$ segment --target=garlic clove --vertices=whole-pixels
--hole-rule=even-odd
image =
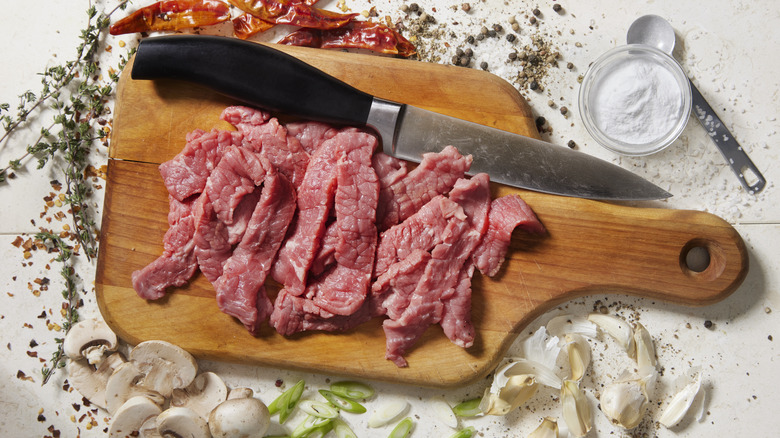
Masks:
[[[594,323],[583,316],[577,316],[565,314],[552,318],[546,325],[546,329],[549,334],[560,338],[564,337],[568,333],[573,333],[578,334],[592,338],[596,338],[598,335],[597,327]]]
[[[659,422],[663,425],[668,428],[672,427],[681,421],[690,408],[699,393],[701,389],[701,373],[696,373],[692,381],[688,384],[674,396],[662,413]]]
[[[633,332],[633,337],[636,348],[636,360],[641,375],[652,369],[656,369],[657,360],[653,341],[652,337],[647,330],[642,324],[637,322]]]
[[[587,318],[594,323],[602,330],[614,338],[625,350],[631,358],[635,358],[636,354],[633,331],[629,323],[621,318],[609,315],[595,313],[591,313]]]
[[[486,415],[505,415],[518,407],[527,401],[535,394],[538,387],[533,375],[516,375],[509,378],[504,386],[497,392],[492,392],[491,388],[487,389],[480,404],[480,410]]]
[[[568,427],[570,434],[576,437],[583,437],[592,429],[592,418],[589,402],[584,393],[579,387],[578,382],[571,380],[564,380],[561,391],[562,412],[562,416]]]
[[[591,361],[591,351],[590,346],[584,336],[572,333],[567,333],[564,337],[565,346],[568,356],[571,369],[571,376],[570,380],[580,381],[583,377]]]
[[[646,391],[646,382],[643,378],[630,380],[616,381],[607,385],[602,389],[599,401],[601,410],[613,424],[628,430],[635,428],[642,420],[645,414],[649,400]]]
[[[558,424],[556,419],[551,417],[545,417],[540,425],[532,432],[526,438],[558,438],[559,434]]]
[[[521,343],[522,353],[522,358],[539,363],[550,369],[554,369],[561,349],[559,345],[559,338],[554,336],[550,336],[543,325],[531,336],[526,339]]]
[[[515,358],[513,362],[504,366],[500,371],[496,373],[496,380],[494,380],[494,387],[504,387],[506,380],[510,377],[520,375],[533,375],[536,381],[543,385],[557,389],[560,389],[562,380],[551,368],[535,361],[522,358]]]

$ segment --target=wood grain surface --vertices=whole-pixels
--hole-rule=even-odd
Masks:
[[[474,346],[465,350],[450,343],[438,326],[431,327],[406,356],[410,365],[403,369],[384,359],[385,338],[378,318],[346,333],[303,333],[284,338],[265,325],[258,337],[250,336],[241,324],[218,310],[211,284],[199,273],[184,287],[172,290],[163,299],[147,303],[132,290],[131,273],[154,260],[162,251],[162,239],[167,227],[168,196],[156,166],[182,150],[186,133],[196,129],[231,128],[218,117],[224,107],[235,103],[202,87],[175,81],[133,81],[127,67],[120,82],[113,128],[96,282],[97,300],[104,318],[123,340],[133,344],[150,339],[163,339],[179,345],[197,357],[436,387],[451,387],[475,381],[490,372],[525,326],[548,309],[580,295],[624,293],[689,305],[706,305],[725,298],[739,286],[748,271],[747,251],[738,233],[724,220],[704,212],[632,207],[530,192],[493,184],[494,197],[518,192],[534,210],[549,232],[544,236],[531,236],[515,231],[506,263],[494,279],[475,274],[473,281],[473,319],[477,334]],[[512,86],[494,75],[475,70],[381,57],[320,50],[282,47],[285,51],[371,94],[538,138],[531,109]],[[686,266],[685,256],[692,247],[703,247],[711,254],[707,269],[697,273]],[[280,287],[269,280],[267,287],[272,299]]]

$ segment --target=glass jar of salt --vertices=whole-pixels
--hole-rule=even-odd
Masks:
[[[620,154],[637,156],[646,155],[662,150],[674,142],[686,125],[691,110],[691,92],[687,77],[678,63],[668,55],[654,48],[641,45],[627,45],[611,50],[601,57],[590,67],[583,80],[579,98],[580,112],[587,130],[601,145]]]

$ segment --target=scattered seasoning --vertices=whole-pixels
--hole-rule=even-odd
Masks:
[[[556,12],[560,13],[562,11],[562,7],[561,5],[556,3],[556,4],[553,5],[553,10]]]
[[[575,149],[576,147],[577,146],[575,141],[573,140],[569,140],[567,144],[568,147],[572,149]],[[606,307],[604,307],[604,308],[606,312]]]
[[[516,35],[511,33],[510,33],[506,35],[506,40],[509,42],[514,42],[516,39]]]
[[[417,12],[419,9],[419,5],[416,3],[411,3],[409,6],[409,10],[412,12]]]
[[[773,341],[773,337],[772,335],[768,335],[768,339],[769,341]]]
[[[529,87],[532,90],[537,90],[539,87],[538,81],[534,80],[530,82]]]
[[[275,382],[275,386],[278,388],[282,386],[283,385],[283,381],[281,379],[277,379]]]
[[[501,25],[499,24],[494,24],[493,26],[493,30],[496,32],[501,32],[503,29]]]
[[[712,328],[713,326],[713,324],[711,320],[705,320],[704,323],[704,327],[708,329]]]
[[[487,70],[488,68],[488,63],[484,61],[480,63],[480,68],[483,70]]]
[[[532,12],[534,16],[538,16],[537,17],[541,15],[541,13],[540,9],[536,8],[532,10]]]
[[[532,24],[532,25],[537,23],[537,21],[536,17],[531,16],[529,20],[530,24]]]
[[[471,7],[469,3],[464,3],[461,5],[461,9],[465,12],[469,12],[471,8]]]
[[[540,116],[536,118],[535,123],[537,127],[538,128],[542,127],[546,123],[546,119],[544,117]]]
[[[508,56],[508,59],[511,61],[515,61],[517,58],[518,57],[517,52],[510,52]]]
[[[563,115],[566,115],[568,112],[568,108],[566,106],[562,106],[560,109],[560,113]]]
[[[575,67],[574,66],[572,62],[568,62],[567,65],[567,69],[571,70]]]

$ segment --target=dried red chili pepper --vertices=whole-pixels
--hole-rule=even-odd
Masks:
[[[249,13],[245,13],[232,20],[234,35],[241,39],[246,39],[258,33],[264,32],[274,26],[275,24],[261,19]]]
[[[387,54],[393,54],[408,57],[416,53],[415,47],[396,30],[379,23],[366,21],[352,21],[346,25],[337,29],[322,30],[312,29],[301,29],[290,34],[278,42],[282,44],[320,48],[361,48]]]
[[[110,34],[115,35],[140,32],[157,31],[173,31],[182,29],[216,24],[226,21],[230,18],[230,8],[226,3],[216,0],[170,0],[161,1],[140,9],[113,24],[110,28]]]
[[[359,14],[341,14],[313,7],[314,0],[228,0],[232,4],[243,11],[253,15],[258,18],[276,24],[286,24],[315,29],[332,29],[342,27]]]

